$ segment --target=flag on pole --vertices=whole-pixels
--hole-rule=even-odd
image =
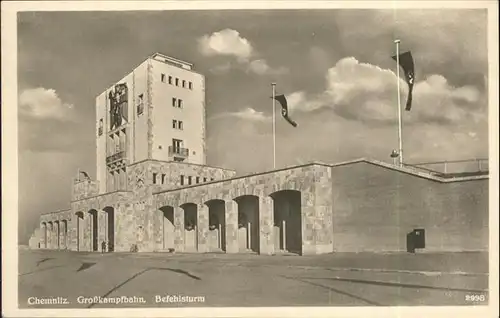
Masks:
[[[90,180],[91,179],[87,172],[80,170],[79,173],[84,175],[84,177],[88,180]]]
[[[409,51],[399,54],[399,63],[403,70],[404,71],[405,79],[409,87],[409,91],[405,110],[410,111],[411,107],[412,99],[412,93],[414,82],[414,63],[412,55],[410,51]],[[391,57],[395,60],[397,60],[397,56]]]
[[[286,97],[282,94],[283,95],[278,95],[274,97],[281,105],[282,106],[282,110],[281,113],[284,119],[294,127],[297,127],[297,123],[290,118],[289,116],[287,102]]]

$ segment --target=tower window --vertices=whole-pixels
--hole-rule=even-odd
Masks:
[[[207,177],[204,177],[203,180],[203,182],[207,182]]]
[[[165,182],[165,180],[166,174],[161,174],[161,184],[164,184]]]
[[[173,128],[176,129],[177,127],[177,120],[173,120]]]
[[[192,183],[192,177],[190,176],[188,176],[188,185],[191,185]]]
[[[189,89],[192,90],[193,88],[193,84],[194,83],[190,82],[189,82],[188,86],[189,84]]]
[[[180,99],[178,99],[178,108],[182,108],[183,107],[183,103],[181,102],[184,102]]]
[[[157,173],[153,173],[153,184],[156,184]]]
[[[103,120],[102,117],[99,121],[98,132],[98,134],[100,137],[103,133]]]
[[[177,99],[176,98],[172,98],[172,106],[175,107],[177,106]]]
[[[180,184],[183,185],[184,185],[184,175],[181,175],[180,178]]]
[[[179,86],[179,78],[176,78],[175,81],[175,86]]]
[[[178,121],[178,128],[179,130],[183,130],[183,121]]]
[[[200,182],[200,177],[196,177],[196,183],[199,184]]]
[[[172,76],[168,76],[168,83],[171,84],[172,84],[172,79],[173,81]]]
[[[166,75],[165,74],[161,74],[161,82],[165,83],[166,81]]]
[[[139,96],[138,94],[137,109],[137,115],[139,115],[143,114],[144,108],[144,94],[140,94]]]
[[[186,82],[184,79],[182,82],[182,87],[185,88]]]

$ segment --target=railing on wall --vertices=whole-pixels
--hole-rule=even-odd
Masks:
[[[489,174],[489,164],[488,159],[482,158],[477,158],[475,159],[459,160],[441,161],[431,162],[415,163],[411,164],[405,163],[404,166],[415,169],[427,172],[433,175],[444,177],[458,177],[462,176],[485,175]]]
[[[106,158],[106,163],[108,164],[119,160],[125,158],[125,151],[121,151],[116,153],[112,155],[111,155]]]
[[[169,146],[168,150],[169,156],[178,156],[183,158],[187,158],[189,155],[189,149],[185,148],[170,146]]]

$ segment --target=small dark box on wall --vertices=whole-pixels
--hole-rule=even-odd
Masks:
[[[415,253],[415,249],[418,249],[425,248],[425,229],[414,229],[413,231],[408,233],[407,236],[407,251],[411,253]]]
[[[413,231],[414,247],[417,248],[425,248],[425,229],[414,229]]]

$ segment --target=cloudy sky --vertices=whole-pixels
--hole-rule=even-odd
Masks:
[[[396,66],[391,57],[395,52],[394,39],[401,38],[401,51],[411,50],[415,60],[416,72],[412,112],[404,112],[404,148],[406,162],[464,159],[488,156],[487,123],[487,15],[485,10],[300,10],[108,12],[25,12],[18,15],[19,198],[20,238],[26,240],[41,213],[69,207],[71,182],[79,167],[95,177],[95,96],[114,83],[154,52],[159,52],[191,62],[206,77],[207,103],[208,164],[236,169],[240,174],[272,168],[271,82],[277,82],[277,92],[287,95],[291,110],[291,117],[299,124],[296,129],[279,117],[277,123],[277,167],[317,160],[332,163],[364,157],[388,161],[391,150],[397,148]],[[403,104],[406,98],[407,86],[401,81]]]

